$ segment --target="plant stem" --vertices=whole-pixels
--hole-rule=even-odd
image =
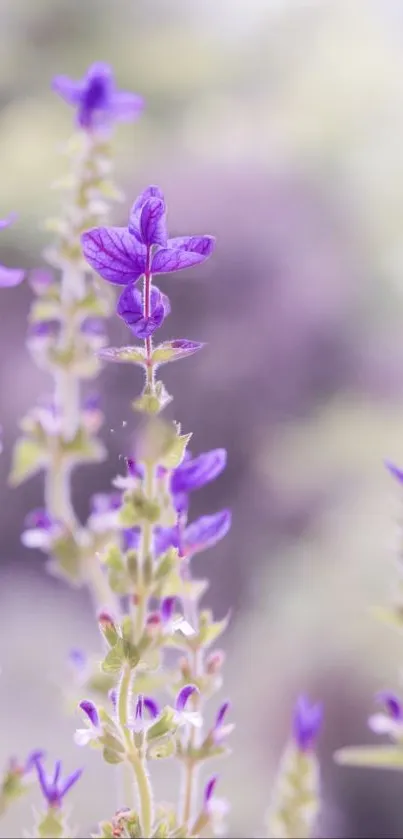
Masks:
[[[130,669],[126,668],[123,672],[119,688],[117,708],[118,708],[118,718],[127,743],[127,759],[134,771],[137,787],[140,809],[140,819],[142,831],[141,836],[146,839],[151,836],[151,832],[153,820],[153,806],[151,788],[149,779],[145,764],[145,760],[133,744],[130,733],[127,727],[128,717],[128,706],[130,697],[131,675]]]

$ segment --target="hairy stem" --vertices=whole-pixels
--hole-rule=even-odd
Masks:
[[[140,809],[140,819],[143,839],[148,839],[151,835],[153,819],[153,804],[151,787],[149,778],[146,767],[145,760],[133,744],[130,732],[127,726],[128,720],[128,709],[130,697],[131,677],[131,672],[128,667],[123,672],[119,687],[117,708],[118,712],[118,718],[127,743],[127,759],[134,772],[137,787]]]

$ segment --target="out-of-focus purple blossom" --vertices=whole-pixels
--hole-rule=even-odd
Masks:
[[[155,285],[151,288],[150,299],[150,312],[148,316],[145,315],[142,293],[132,285],[128,285],[120,296],[117,306],[117,313],[125,322],[129,327],[135,336],[141,339],[145,339],[151,336],[162,324],[165,318],[170,313],[170,305],[167,296],[162,294]]]
[[[28,283],[34,293],[38,296],[45,294],[54,281],[52,272],[46,269],[34,269],[28,273]]]
[[[85,683],[90,674],[88,657],[84,651],[74,647],[68,654],[68,663],[75,683],[81,685]]]
[[[185,461],[173,472],[171,482],[171,489],[174,494],[185,493],[198,489],[210,482],[220,475],[226,466],[227,454],[225,449],[217,449],[201,454],[194,458]]]
[[[94,393],[84,399],[82,407],[82,415],[84,426],[90,434],[95,434],[98,432],[102,425],[104,417],[101,407],[101,400],[99,394]]]
[[[220,707],[217,713],[216,719],[212,729],[211,730],[210,735],[213,741],[217,745],[221,744],[234,730],[235,725],[230,723],[225,722],[226,717],[231,706],[230,702],[226,700]]]
[[[22,269],[15,269],[0,265],[0,287],[14,287],[20,284],[24,278],[26,272]],[[16,213],[12,213],[7,217],[0,220],[0,230],[4,229],[12,225],[16,219]]]
[[[24,529],[21,535],[21,540],[25,547],[39,549],[47,553],[49,553],[53,544],[63,533],[63,524],[49,515],[45,509],[37,508],[26,515],[24,522]]]
[[[111,127],[116,121],[131,121],[139,116],[143,108],[143,99],[136,94],[116,90],[112,69],[108,64],[101,62],[96,62],[89,67],[83,79],[78,81],[63,75],[55,77],[52,83],[52,89],[57,93],[69,104],[75,107],[77,111],[77,122],[80,127],[90,132]]]
[[[403,707],[401,702],[397,696],[393,693],[388,691],[384,691],[377,694],[375,698],[376,702],[384,707],[384,712],[377,713],[370,716],[368,720],[368,726],[375,734],[387,734],[393,739],[401,740],[403,736]]]
[[[128,727],[136,733],[140,733],[146,730],[159,715],[160,711],[158,704],[150,697],[139,695],[136,701],[133,718],[129,723]],[[148,719],[145,718],[145,711],[147,714]]]
[[[122,502],[121,492],[113,492],[111,493],[96,493],[91,497],[90,506],[90,515],[88,521],[88,525],[93,532],[100,533],[104,533],[118,526],[119,518],[119,512]]]
[[[135,489],[138,487],[139,481],[144,477],[144,470],[141,464],[131,457],[125,458],[126,468],[127,471],[125,476],[120,475],[115,478],[113,482],[113,485],[120,490]]]
[[[164,274],[187,268],[205,261],[211,254],[214,248],[214,238],[210,236],[179,237],[165,240],[165,202],[158,187],[149,187],[135,202],[132,209],[128,228],[118,227],[101,227],[90,230],[82,235],[82,244],[84,256],[93,269],[109,282],[120,285],[135,283],[144,273],[157,274]],[[154,250],[150,254],[151,244]]]
[[[87,727],[75,730],[74,739],[75,743],[80,746],[84,746],[93,741],[97,740],[102,733],[98,711],[94,703],[90,700],[82,700],[79,705],[80,708],[86,716]]]
[[[178,526],[175,525],[171,527],[156,526],[153,531],[153,538],[154,550],[156,557],[160,556],[172,547],[179,549],[179,539],[180,539]]]
[[[314,748],[322,724],[323,716],[323,709],[321,703],[313,704],[304,696],[300,696],[297,701],[294,711],[293,722],[293,735],[296,746],[300,751],[305,752]]]
[[[134,528],[127,528],[122,531],[123,541],[123,550],[125,551],[134,550],[138,550],[141,538],[141,529],[133,527]]]
[[[188,707],[189,700],[193,697],[199,696],[199,690],[196,685],[188,684],[183,687],[179,692],[176,698],[175,703],[176,720],[179,725],[190,725],[201,729],[203,723],[201,713],[197,710],[189,710]]]
[[[111,702],[114,711],[116,711],[117,705],[117,692],[116,688],[111,688],[108,693],[108,697]]]
[[[33,762],[37,772],[38,778],[42,793],[49,807],[54,808],[58,808],[62,806],[63,800],[68,791],[72,788],[82,775],[82,769],[78,769],[72,773],[63,781],[61,777],[62,767],[61,761],[56,761],[54,772],[52,776],[47,776],[43,764],[41,757],[36,757]]]
[[[390,461],[385,461],[385,465],[391,475],[401,484],[403,484],[403,469],[400,468],[392,462]]]
[[[191,556],[212,546],[225,537],[229,530],[231,525],[231,514],[229,510],[223,510],[218,513],[204,516],[196,520],[186,527],[184,531],[180,546],[180,553],[185,556]]]
[[[225,821],[230,808],[228,803],[225,799],[217,798],[215,792],[218,780],[218,776],[212,776],[207,782],[204,789],[203,798],[203,809],[208,816],[211,827],[215,836],[226,836],[227,829]]]
[[[16,757],[11,757],[9,761],[9,765],[8,769],[9,773],[21,778],[31,773],[36,767],[36,761],[45,758],[45,751],[37,749],[31,751],[26,758],[25,762],[21,763]]]

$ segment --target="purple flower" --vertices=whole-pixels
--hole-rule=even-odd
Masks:
[[[165,202],[158,187],[149,187],[136,201],[131,211],[128,228],[118,227],[101,227],[90,230],[82,235],[82,244],[84,256],[93,269],[109,282],[124,285],[135,282],[144,274],[164,274],[187,268],[205,261],[212,253],[214,246],[214,238],[210,236],[197,236],[166,239],[165,226]]]
[[[395,465],[395,464],[390,461],[385,461],[385,465],[388,470],[393,477],[401,484],[403,484],[403,469],[401,469]]]
[[[227,835],[227,825],[225,820],[230,808],[228,802],[224,799],[215,797],[215,791],[218,780],[218,776],[213,776],[208,781],[204,789],[203,798],[203,808],[209,819],[209,823],[215,836],[223,836]]]
[[[33,269],[28,276],[28,282],[31,288],[38,297],[46,293],[51,285],[53,284],[54,280],[53,276],[51,271],[44,269]]]
[[[74,740],[77,745],[82,746],[86,745],[91,742],[97,740],[102,733],[98,711],[94,703],[90,700],[82,700],[79,705],[80,708],[86,716],[87,726],[81,729],[77,729],[74,735]]]
[[[196,635],[196,631],[184,617],[180,614],[176,614],[176,606],[181,607],[181,603],[178,597],[174,596],[168,596],[161,600],[159,616],[160,622],[162,625],[164,634],[169,635],[177,631],[181,632],[184,636],[189,637]]]
[[[177,725],[190,725],[198,728],[202,728],[202,718],[201,713],[197,710],[188,711],[188,702],[191,697],[199,696],[199,690],[196,685],[188,684],[183,687],[179,692],[176,698],[175,705],[176,719]]]
[[[215,789],[218,781],[218,776],[214,776],[209,779],[204,789],[203,799],[205,808],[207,809],[210,802],[214,794]]]
[[[42,550],[48,554],[53,543],[63,532],[63,524],[50,516],[45,509],[39,508],[30,512],[26,517],[24,523],[24,530],[21,536],[21,540],[24,545],[29,548],[36,548]]]
[[[403,731],[403,709],[402,704],[396,695],[388,691],[384,691],[377,694],[375,698],[376,702],[384,706],[384,712],[374,714],[369,717],[368,722],[369,727],[375,734],[387,734],[394,739],[401,739]]]
[[[179,549],[179,530],[177,525],[170,527],[155,526],[153,532],[153,539],[154,549],[156,557],[160,556],[171,548],[171,547]]]
[[[146,730],[158,716],[160,712],[158,704],[150,697],[139,695],[136,702],[134,715],[134,719],[129,724],[129,728],[136,733],[140,733]],[[148,720],[145,719],[145,712],[147,712]]]
[[[171,482],[171,489],[174,494],[181,493],[186,493],[200,488],[220,475],[224,469],[226,464],[227,454],[225,449],[218,449],[204,453],[193,459],[186,460],[173,472]]]
[[[304,696],[300,696],[297,701],[294,711],[293,724],[293,736],[298,749],[303,752],[308,751],[314,747],[322,723],[323,715],[322,704],[311,704],[309,700]]]
[[[225,723],[225,719],[231,706],[231,702],[227,701],[220,706],[217,714],[215,722],[210,734],[215,744],[218,745],[224,741],[234,729],[234,724]]]
[[[15,287],[21,283],[25,275],[25,271],[22,269],[14,269],[1,265],[0,266],[0,287]],[[0,230],[4,229],[13,224],[16,218],[15,213],[11,213],[8,217],[0,220]]]
[[[66,794],[71,788],[80,778],[83,770],[79,769],[72,773],[63,781],[61,779],[62,764],[60,760],[56,762],[53,776],[47,776],[44,769],[41,756],[36,756],[33,762],[37,772],[42,793],[49,807],[59,808],[62,804],[63,799]]]
[[[123,539],[123,550],[126,552],[130,550],[137,550],[139,546],[141,537],[141,529],[137,527],[138,528],[130,528],[124,529],[122,533]]]
[[[143,304],[143,298],[141,292],[132,285],[128,285],[120,296],[117,306],[117,313],[125,322],[129,327],[135,336],[141,339],[145,339],[151,336],[157,328],[161,326],[165,318],[170,313],[170,305],[167,296],[162,294],[155,286],[151,288],[150,299],[150,312],[148,316],[145,315]]]
[[[183,687],[179,692],[176,699],[175,706],[176,710],[180,712],[184,711],[191,696],[198,695],[200,690],[194,685],[189,684]]]
[[[202,551],[214,545],[223,538],[229,531],[231,524],[231,514],[229,510],[224,510],[218,513],[201,517],[186,527],[184,533],[181,547],[181,551],[184,556],[189,556]]]
[[[117,528],[118,522],[118,515],[122,502],[122,497],[120,492],[114,492],[110,493],[97,493],[92,496],[90,504],[91,512],[88,521],[88,525],[95,533],[104,533],[111,529]]]
[[[112,69],[108,64],[101,62],[96,62],[89,67],[83,79],[78,81],[65,76],[56,76],[52,83],[52,89],[57,93],[69,104],[77,108],[77,122],[80,127],[90,132],[100,128],[108,128],[118,121],[131,121],[139,116],[143,108],[143,100],[139,95],[126,92],[121,92],[116,90]]]

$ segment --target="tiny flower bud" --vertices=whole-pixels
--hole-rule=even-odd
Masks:
[[[110,614],[105,611],[101,611],[98,616],[98,621],[99,627],[105,639],[110,646],[114,646],[117,642],[119,637],[116,626]]]
[[[205,665],[206,673],[209,675],[216,675],[221,671],[225,658],[224,652],[220,650],[216,650],[207,656]]]

